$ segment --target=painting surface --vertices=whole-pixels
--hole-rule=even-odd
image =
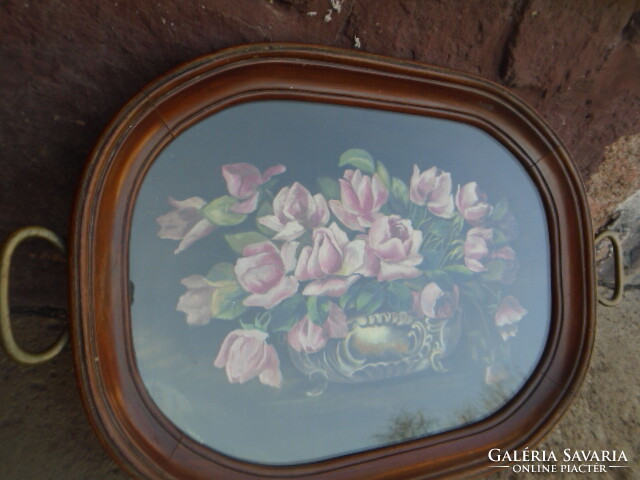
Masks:
[[[540,198],[524,169],[508,151],[487,134],[475,128],[450,121],[356,108],[295,102],[251,102],[219,112],[181,134],[158,156],[144,181],[135,208],[130,247],[130,278],[133,284],[132,325],[137,364],[148,392],[169,419],[194,439],[222,453],[248,461],[269,464],[295,464],[343,455],[454,429],[489,416],[513,396],[533,371],[547,339],[550,310],[548,233]]]

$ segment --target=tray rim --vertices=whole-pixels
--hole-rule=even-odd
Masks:
[[[561,418],[585,375],[593,343],[595,319],[595,281],[591,225],[584,188],[566,149],[540,116],[503,87],[475,76],[402,60],[326,47],[292,44],[263,44],[229,48],[180,66],[143,89],[114,118],[93,151],[77,196],[70,237],[72,335],[78,382],[89,418],[104,445],[124,469],[135,475],[151,478],[267,477],[360,478],[454,477],[485,472],[489,467],[487,453],[490,448],[514,449],[535,444]],[[523,165],[540,191],[549,223],[552,272],[552,317],[550,337],[538,367],[515,398],[495,414],[475,424],[414,441],[305,465],[278,467],[251,464],[218,454],[187,437],[164,417],[150,399],[136,371],[128,325],[127,246],[131,215],[137,189],[157,153],[184,129],[221,109],[240,102],[283,98],[353,105],[454,119],[480,127],[506,146]],[[119,318],[107,324],[103,318]],[[364,78],[372,80],[365,84],[358,82]]]

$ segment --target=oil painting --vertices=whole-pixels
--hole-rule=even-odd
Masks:
[[[482,131],[449,121],[336,106],[276,101],[251,103],[211,116],[212,123],[229,120],[237,131],[195,126],[176,140],[163,154],[166,170],[155,184],[153,167],[141,190],[132,233],[131,269],[135,292],[132,314],[137,361],[148,391],[165,414],[188,434],[212,448],[235,457],[267,464],[296,464],[405,441],[466,425],[493,413],[516,393],[533,369],[543,349],[549,323],[548,250],[544,212],[528,177],[511,153]],[[199,157],[198,168],[186,168],[187,156]],[[235,147],[219,145],[235,138]]]

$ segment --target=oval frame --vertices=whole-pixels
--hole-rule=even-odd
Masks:
[[[71,231],[71,272],[72,336],[78,381],[88,415],[103,444],[125,470],[136,476],[152,478],[350,478],[453,478],[486,472],[491,467],[487,454],[490,449],[512,450],[531,446],[549,431],[566,410],[586,372],[595,332],[595,281],[592,232],[584,188],[566,149],[540,116],[504,88],[475,76],[400,60],[324,47],[280,44],[267,44],[232,48],[185,64],[145,88],[119,112],[99,141],[88,164],[77,197]],[[541,361],[520,391],[502,409],[485,419],[463,427],[416,440],[318,462],[287,467],[252,464],[221,455],[191,439],[169,421],[150,399],[137,370],[130,327],[128,276],[128,241],[134,202],[146,172],[164,146],[191,125],[223,109],[244,101],[286,99],[354,106],[448,119],[479,127],[505,146],[525,168],[540,193],[548,221],[550,242],[552,309],[549,336]]]

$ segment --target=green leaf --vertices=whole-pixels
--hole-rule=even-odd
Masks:
[[[504,277],[506,269],[508,265],[507,262],[501,259],[496,259],[484,265],[488,269],[481,274],[482,278],[486,281],[501,281]]]
[[[440,238],[444,238],[448,237],[453,223],[449,220],[438,218],[431,223],[426,234],[429,236],[436,236]]]
[[[443,270],[435,270],[427,272],[427,275],[429,282],[434,282],[438,284],[443,290],[451,290],[455,283],[449,273]]]
[[[469,269],[466,265],[456,264],[454,265],[449,265],[443,268],[444,271],[451,273],[460,274],[469,276],[473,275],[474,272]]]
[[[224,282],[220,281],[213,293],[211,300],[211,314],[213,318],[225,320],[233,320],[239,317],[246,311],[246,307],[242,304],[242,300],[247,296],[246,292],[234,281],[228,281]]]
[[[278,184],[280,180],[279,175],[277,175],[273,177],[267,182],[259,187],[263,190],[266,190],[271,191]]]
[[[323,176],[316,179],[321,192],[327,200],[333,199],[338,200],[341,196],[339,182],[332,178]]]
[[[273,208],[271,203],[265,200],[260,205],[256,212],[256,217],[260,217],[273,214]]]
[[[398,211],[402,210],[407,208],[409,204],[409,190],[406,184],[401,180],[395,177],[391,178],[391,203],[393,208]]]
[[[236,278],[234,270],[234,265],[230,263],[225,262],[219,263],[213,266],[209,272],[207,273],[206,278],[213,286],[217,286],[219,282],[236,281]]]
[[[229,234],[225,235],[225,238],[230,247],[237,253],[242,254],[242,252],[247,245],[258,243],[269,240],[267,237],[260,233],[253,231],[247,232],[242,232],[234,234]]]
[[[449,260],[451,261],[455,261],[464,257],[464,245],[458,242],[459,243],[456,243],[455,241],[450,244],[454,246],[453,247],[449,253]]]
[[[375,294],[372,292],[368,291],[364,291],[359,294],[356,300],[356,309],[359,311],[363,309],[375,298]]]
[[[273,210],[272,205],[268,202],[264,200],[256,212],[256,228],[263,234],[271,238],[276,232],[258,222],[257,219],[261,217],[273,214]]]
[[[413,297],[411,293],[411,289],[407,287],[403,281],[395,280],[397,281],[390,282],[387,288],[388,293],[387,296],[387,301],[389,308],[393,311],[401,312],[402,311],[410,311],[413,304]]]
[[[486,295],[484,291],[480,285],[477,282],[473,281],[464,284],[461,288],[460,292],[463,297],[468,298],[477,303],[482,304],[485,300]]]
[[[372,283],[363,288],[357,297],[355,303],[356,311],[362,315],[368,315],[377,311],[384,302],[386,298],[384,289],[377,283]]]
[[[214,200],[202,208],[201,212],[208,220],[217,225],[222,226],[231,226],[241,224],[247,217],[247,215],[236,213],[228,210],[239,202],[234,197],[227,195],[225,195]]]
[[[385,300],[384,294],[380,296],[375,298],[364,307],[360,310],[360,314],[365,315],[370,315],[378,311],[384,302]]]
[[[309,296],[307,302],[307,315],[309,316],[309,320],[316,324],[320,324],[320,318],[317,306],[318,297],[314,296]]]
[[[491,214],[491,219],[498,222],[504,218],[508,214],[509,210],[508,203],[506,199],[502,199],[496,203]]]
[[[286,332],[290,330],[296,322],[302,318],[305,314],[306,304],[303,297],[300,295],[295,295],[285,300],[271,310],[272,316],[271,327],[271,331],[278,332],[282,331]]]
[[[391,187],[391,179],[387,169],[386,168],[382,162],[378,161],[376,163],[377,167],[376,168],[376,172],[386,189],[389,190]]]
[[[358,282],[350,288],[347,292],[340,297],[338,302],[340,307],[344,310],[353,306],[354,300],[359,292],[361,287],[364,285],[362,282]]]
[[[423,255],[423,264],[426,269],[432,270],[438,267],[441,263],[444,257],[445,252],[441,250],[428,250],[426,249],[421,251]],[[427,243],[424,245],[428,247]]]
[[[455,212],[454,215],[451,220],[452,222],[451,230],[451,235],[455,237],[459,236],[459,235],[462,230],[464,226],[465,221],[463,216],[458,212]]]
[[[349,301],[352,299],[352,296],[348,294],[348,292],[344,295],[339,298],[338,303],[341,309],[345,310],[348,306]]]
[[[340,156],[338,167],[350,166],[360,170],[365,173],[372,174],[375,172],[374,162],[372,156],[366,151],[362,149],[349,149]]]
[[[493,238],[494,248],[497,249],[508,244],[508,239],[504,232],[498,228],[494,228],[496,229],[493,229]]]
[[[318,309],[321,314],[321,318],[325,320],[328,315],[331,301],[326,297],[320,297],[318,301]]]

